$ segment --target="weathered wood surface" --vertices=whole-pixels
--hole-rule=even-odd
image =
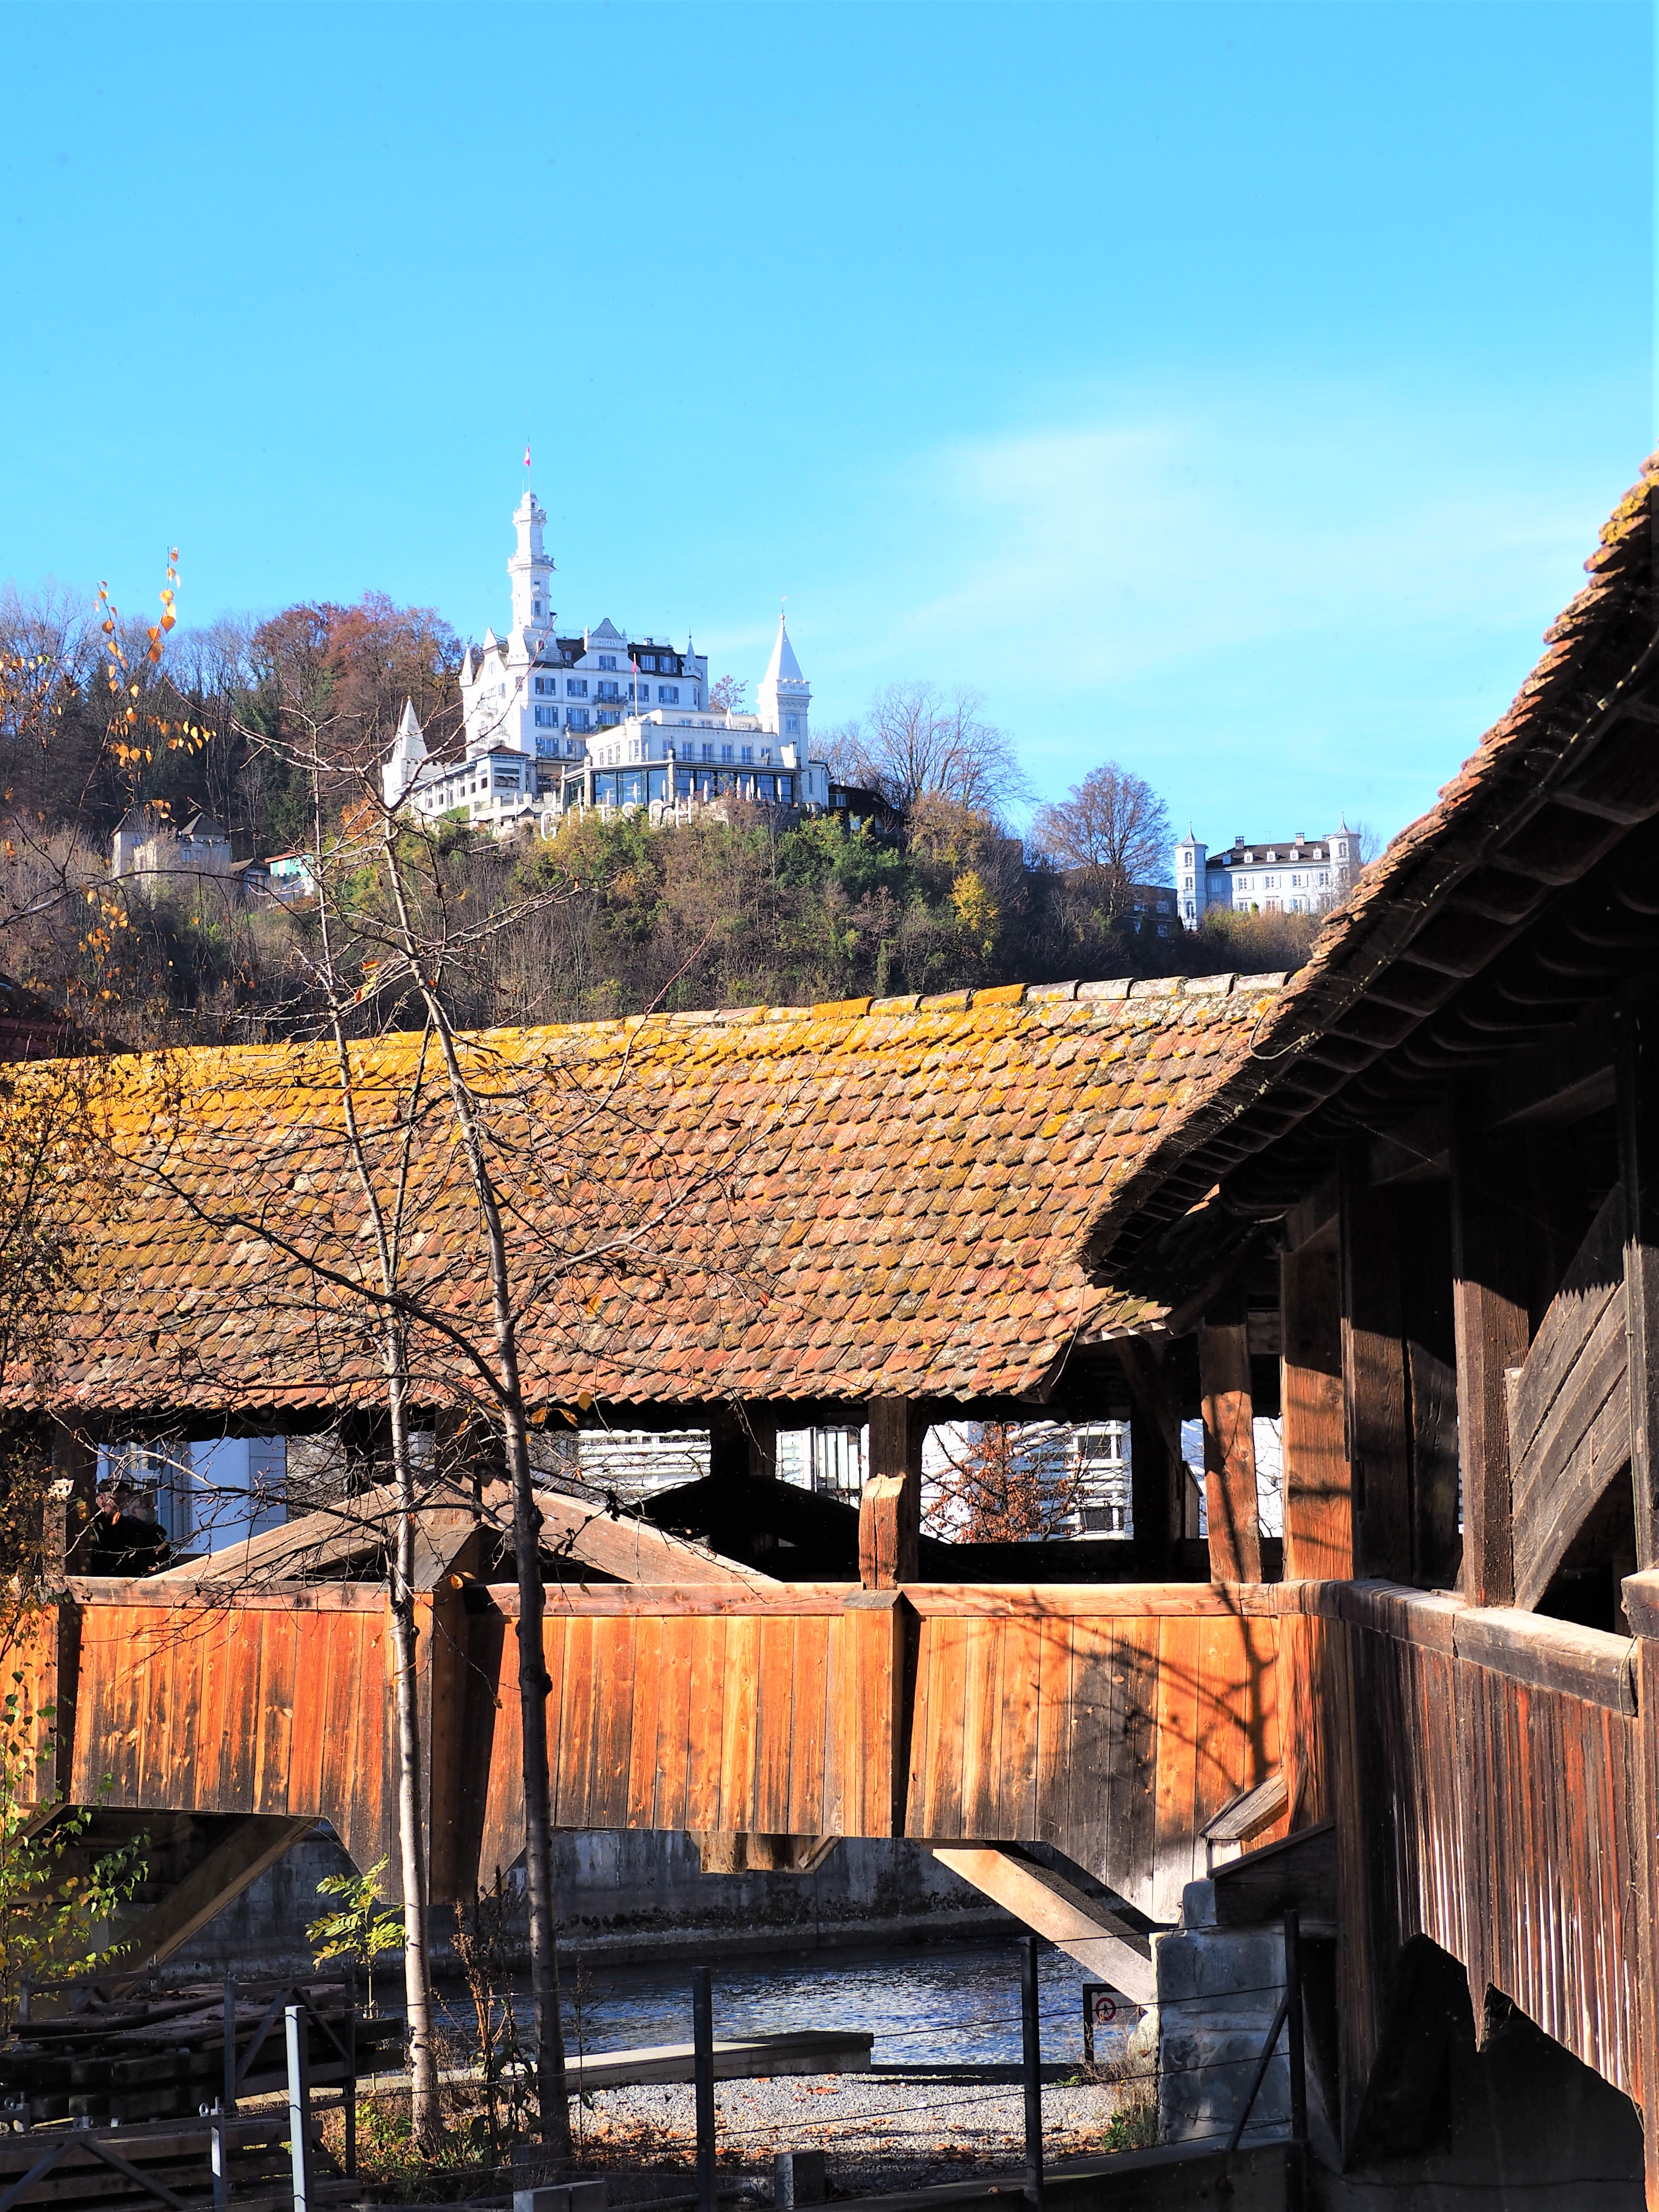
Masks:
[[[1626,1687],[1632,1654],[1626,1639],[1602,1638],[1586,1650],[1584,1630],[1498,1612],[1472,1615],[1447,1600],[1418,1601],[1415,1593],[1352,1589],[1331,1609],[1325,1722],[1331,1808],[1337,1825],[1344,2127],[1356,2125],[1407,1942],[1424,1935],[1465,1965],[1478,2021],[1490,1986],[1502,1991],[1539,2026],[1608,2080],[1639,2100],[1637,1868],[1639,1838],[1636,1727]],[[1541,1686],[1546,1674],[1598,1695]]]
[[[1182,1882],[1203,1872],[1201,1830],[1216,1812],[1279,1763],[1280,1630],[1278,1592],[1179,1585],[1018,1589],[564,1588],[550,1591],[544,1648],[550,1679],[555,1821],[567,1828],[650,1827],[776,1835],[918,1835],[945,1842],[1052,1842],[1157,1917],[1174,1917]],[[80,1639],[70,1794],[127,1806],[326,1817],[362,1864],[391,1848],[390,1641],[382,1595],[344,1585],[307,1589],[301,1606],[270,1586],[248,1594],[146,1585],[86,1583],[64,1613],[65,1636]],[[474,1588],[424,1594],[417,1604],[434,1895],[453,1897],[513,1863],[523,1844],[514,1590]],[[44,1689],[56,1656],[44,1646],[38,1671]]]
[[[1341,1336],[1339,1252],[1328,1231],[1322,1239],[1281,1255],[1284,1568],[1289,1579],[1321,1579],[1353,1572],[1353,1521],[1346,1440]]]
[[[1370,1182],[1367,1140],[1358,1138],[1345,1149],[1340,1174],[1341,1349],[1347,1444],[1352,1488],[1356,1571],[1409,1578],[1413,1568],[1409,1380],[1401,1321],[1401,1263],[1395,1196]]]
[[[922,1449],[927,1429],[919,1410],[904,1397],[883,1397],[869,1402],[869,1470],[859,1507],[859,1556],[861,1584],[867,1589],[893,1589],[916,1578],[919,1567]]]
[[[1207,1527],[1212,1579],[1218,1583],[1256,1583],[1261,1579],[1260,1527],[1249,1342],[1242,1297],[1231,1301],[1226,1317],[1205,1325],[1198,1333]]]
[[[1516,1603],[1528,1608],[1537,1603],[1589,1512],[1631,1459],[1631,1441],[1624,1237],[1625,1192],[1616,1185],[1604,1202],[1546,1314],[1522,1364],[1509,1379],[1508,1406]]]
[[[1459,1523],[1459,1446],[1455,1368],[1413,1340],[1406,1346],[1409,1398],[1413,1520],[1413,1579],[1433,1587],[1451,1587],[1456,1581],[1462,1551]]]
[[[1211,1816],[1278,1764],[1278,1621],[1232,1615],[951,1617],[941,1613],[922,1619],[908,1771],[906,1830],[927,1838],[1052,1843],[1155,1919],[1174,1918],[1183,1883],[1204,1875],[1201,1831]]]
[[[1453,1297],[1464,1510],[1462,1589],[1473,1603],[1505,1605],[1514,1599],[1512,1486],[1505,1376],[1525,1358],[1529,1340],[1527,1173],[1524,1157],[1516,1146],[1498,1139],[1487,1125],[1477,1089],[1459,1093],[1452,1114]]]
[[[94,1601],[77,1606],[78,1650],[68,1794],[73,1802],[117,1806],[327,1817],[359,1866],[391,1852],[391,1644],[385,1609],[320,1606],[304,1610],[272,1604],[161,1607]]]
[[[629,1827],[880,1837],[895,1833],[894,1781],[902,1672],[902,1614],[896,1599],[793,1613],[765,1610],[688,1616],[636,1606],[627,1613],[550,1610],[544,1626],[555,1826],[575,1829]],[[473,1617],[467,1738],[487,1767],[478,1863],[486,1883],[523,1848],[523,1805],[515,1608]]]

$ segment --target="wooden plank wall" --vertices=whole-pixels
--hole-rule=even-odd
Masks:
[[[72,1802],[128,1807],[319,1816],[330,1820],[360,1867],[392,1853],[389,1639],[384,1612],[346,1590],[333,1605],[319,1592],[302,1610],[288,1599],[242,1595],[232,1605],[90,1602],[78,1607],[79,1651],[73,1753],[66,1789]]]
[[[1173,1919],[1183,1882],[1203,1872],[1202,1823],[1278,1761],[1279,1621],[1240,1615],[1234,1600],[1206,1589],[990,1591],[912,1585],[902,1593],[794,1601],[728,1600],[717,1615],[665,1610],[669,1592],[562,1594],[545,1627],[558,1825],[1052,1842],[1145,1909]],[[475,1623],[473,1680],[491,1685],[489,1710],[469,1719],[469,1736],[490,1743],[487,1799],[476,1861],[485,1882],[522,1847],[522,1797],[513,1592],[492,1591],[502,1627]],[[914,1692],[907,1699],[906,1634],[915,1638]]]
[[[1563,1652],[1585,1632],[1515,1615],[1513,1661],[1482,1664],[1459,1650],[1466,1621],[1492,1650],[1493,1614],[1468,1615],[1455,1602],[1358,1585],[1316,1594],[1329,1638],[1325,1721],[1332,1809],[1337,1820],[1345,2127],[1352,2130],[1389,2014],[1400,1949],[1414,1935],[1426,1936],[1467,1966],[1477,2022],[1490,1984],[1595,2070],[1640,2101],[1638,1753],[1634,1704],[1608,1692],[1581,1695],[1547,1683],[1550,1634],[1559,1627]]]
[[[1221,1601],[1202,1606],[1173,1589],[1121,1594],[1138,1611],[1117,1609],[1109,1594],[1035,1592],[1042,1610],[986,1599],[981,1613],[965,1611],[963,1592],[908,1593],[921,1618],[907,1797],[906,1832],[937,1839],[1050,1842],[1154,1918],[1174,1919],[1184,1883],[1205,1874],[1201,1826],[1231,1799],[1263,1778],[1279,1761],[1279,1620],[1243,1616]]]
[[[902,1610],[894,1595],[729,1599],[718,1613],[685,1606],[696,1593],[639,1590],[558,1594],[544,1624],[555,1824],[569,1829],[639,1827],[807,1835],[892,1835],[898,1706],[902,1681]],[[473,1649],[475,1677],[494,1682],[486,1802],[477,1863],[484,1883],[516,1856],[523,1844],[522,1738],[518,1691],[516,1592],[491,1590],[501,1626],[480,1620]]]

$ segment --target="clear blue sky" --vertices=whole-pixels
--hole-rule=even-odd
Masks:
[[[526,437],[557,562],[560,618],[695,635],[717,669],[760,675],[781,592],[822,726],[896,678],[973,685],[1018,739],[1038,789],[1054,793],[1107,755],[1142,771],[1210,841],[1326,827],[1341,807],[1389,834],[1423,807],[1510,697],[1653,437],[1651,18],[1646,5],[643,6],[234,6],[8,9],[0,204],[9,288],[0,377],[0,575],[154,597],[166,547],[180,546],[185,619],[376,589],[439,608],[465,634],[507,616],[506,558]]]

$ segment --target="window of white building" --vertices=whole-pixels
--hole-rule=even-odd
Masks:
[[[586,698],[588,695],[588,682],[586,678],[573,677],[568,679],[568,695],[571,697]]]
[[[720,757],[723,763],[731,763],[733,759],[733,747],[729,744],[721,745]]]
[[[743,764],[747,765],[752,764],[753,757],[753,749],[751,745],[744,744],[741,750],[741,760]]]
[[[679,690],[678,685],[669,685],[659,684],[657,693],[659,703],[678,707],[679,703]]]

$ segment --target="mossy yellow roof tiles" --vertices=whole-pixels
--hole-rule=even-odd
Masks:
[[[1114,1188],[1246,1056],[1281,977],[1081,986],[629,1020],[477,1036],[463,1041],[503,1214],[527,1393],[537,1404],[697,1404],[728,1398],[859,1400],[892,1390],[959,1400],[1036,1390],[1075,1336],[1158,1326],[1163,1308],[1090,1274],[1081,1255]],[[391,1224],[405,1154],[398,1285],[409,1313],[416,1401],[435,1404],[471,1391],[469,1343],[488,1349],[490,1318],[485,1237],[435,1048],[402,1035],[354,1048],[351,1090],[364,1158],[353,1157],[333,1051],[324,1046],[216,1048],[82,1064],[82,1138],[110,1170],[98,1186],[70,1174],[55,1188],[50,1227],[68,1238],[69,1285],[53,1298],[50,1359],[12,1361],[0,1386],[3,1402],[112,1416],[299,1411],[379,1401],[380,1284],[365,1175]],[[59,1064],[21,1073],[17,1103],[62,1079]]]

